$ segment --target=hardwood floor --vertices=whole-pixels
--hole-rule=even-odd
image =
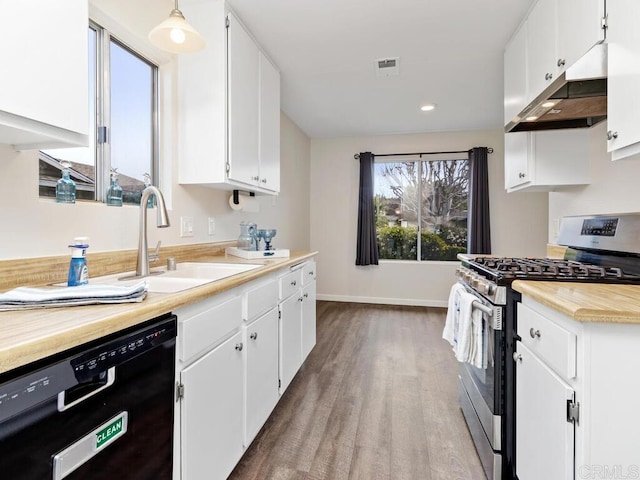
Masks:
[[[235,480],[342,480],[486,480],[457,400],[456,363],[448,343],[441,338],[445,310],[425,308],[326,302],[317,302],[317,344],[269,419],[229,478]]]

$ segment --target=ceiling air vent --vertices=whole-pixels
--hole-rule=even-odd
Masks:
[[[377,76],[395,76],[399,75],[399,57],[393,57],[389,58],[379,59],[375,61],[375,70]]]

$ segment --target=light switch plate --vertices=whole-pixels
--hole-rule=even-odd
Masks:
[[[191,237],[194,235],[193,231],[194,221],[193,217],[187,216],[180,216],[181,223],[180,236],[183,237]]]
[[[213,217],[208,217],[208,235],[215,235],[215,218]]]

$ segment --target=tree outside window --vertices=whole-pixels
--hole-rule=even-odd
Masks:
[[[380,259],[419,260],[417,261],[436,260],[455,261],[458,253],[466,253],[467,241],[467,223],[469,180],[469,166],[467,158],[455,160],[418,160],[414,161],[375,163],[375,190],[376,228]]]

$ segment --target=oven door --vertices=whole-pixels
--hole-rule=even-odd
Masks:
[[[482,369],[463,362],[459,363],[458,374],[459,399],[463,412],[488,479],[497,480],[501,478],[502,464],[502,424],[503,402],[502,395],[505,340],[502,324],[503,307],[494,305],[474,292],[470,291],[478,298],[474,306],[483,310],[483,324],[487,331],[487,347],[489,356],[486,368]]]

